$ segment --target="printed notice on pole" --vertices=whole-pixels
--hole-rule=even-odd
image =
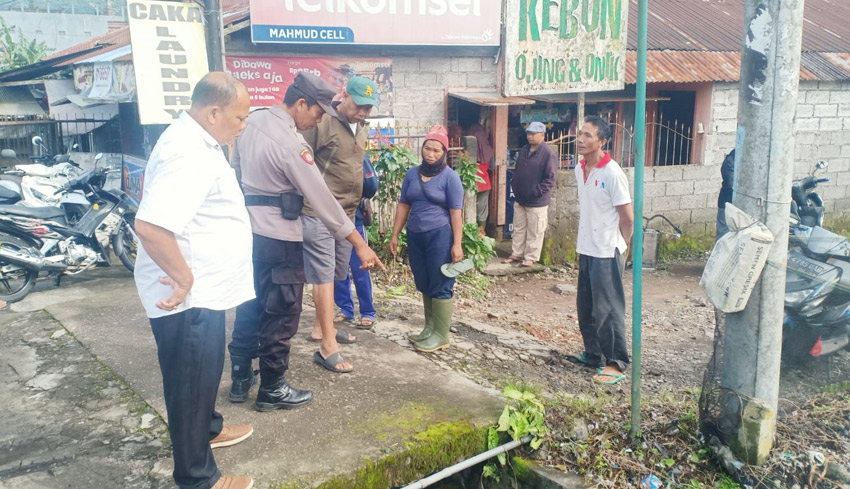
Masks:
[[[198,5],[177,2],[130,0],[128,4],[128,12],[134,68],[136,75],[140,124],[169,124],[191,105],[191,95],[197,81],[208,72],[208,68],[202,11]]]
[[[625,72],[628,0],[506,0],[506,18],[512,21],[506,23],[505,50],[505,71],[503,91],[505,96],[540,95],[561,93],[621,90],[625,84]]]

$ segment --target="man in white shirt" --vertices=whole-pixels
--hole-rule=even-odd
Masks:
[[[630,361],[625,333],[625,297],[622,280],[627,244],[631,238],[634,219],[627,177],[619,166],[603,148],[611,138],[611,129],[608,122],[598,117],[588,117],[577,137],[577,150],[585,158],[575,168],[579,197],[580,217],[577,245],[579,257],[579,277],[577,299],[579,325],[585,348],[584,352],[567,356],[590,367],[598,367],[594,381],[606,384],[615,384],[626,379],[625,371]]]
[[[254,481],[248,477],[225,477],[218,471],[211,449],[241,442],[253,433],[250,425],[225,426],[221,415],[215,411],[215,402],[224,362],[225,334],[225,311],[254,297],[251,256],[252,250],[251,225],[235,175],[221,149],[235,139],[244,128],[250,105],[247,89],[230,74],[213,72],[203,76],[194,89],[191,108],[165,130],[155,146],[146,167],[143,196],[134,224],[141,243],[134,271],[139,296],[149,318],[157,347],[174,458],[174,480],[181,489],[251,489]]]

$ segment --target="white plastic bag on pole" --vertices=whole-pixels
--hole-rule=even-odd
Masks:
[[[773,235],[765,225],[755,220],[729,202],[726,206],[726,221],[730,231],[719,239],[715,245],[705,266],[700,282],[701,286],[714,306],[726,313],[737,312],[743,310],[766,262],[768,253],[774,239]]]

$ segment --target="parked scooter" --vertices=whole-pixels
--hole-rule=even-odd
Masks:
[[[823,161],[818,163],[811,175],[794,182],[792,189],[792,203],[786,279],[785,304],[785,316],[783,324],[783,359],[787,362],[798,362],[807,358],[828,355],[850,344],[850,241],[821,227],[823,222],[823,201],[815,190],[818,183],[827,182],[829,178],[816,178],[816,172],[829,166]]]
[[[89,208],[78,222],[72,224],[67,221],[62,209],[58,207],[48,207],[32,208],[18,205],[0,206],[0,300],[14,303],[27,295],[41,272],[57,277],[57,284],[63,275],[79,273],[96,266],[107,266],[111,264],[110,247],[128,269],[133,270],[138,240],[132,228],[132,212],[128,210],[120,194],[103,188],[108,173],[113,170],[107,168],[100,168],[85,173],[62,186],[57,192],[81,190],[89,201]],[[102,158],[102,154],[97,154],[96,161]]]
[[[82,192],[66,192],[56,196],[54,191],[73,178],[83,173],[78,164],[70,158],[70,154],[52,156],[44,150],[41,156],[31,156],[32,164],[18,164],[13,168],[0,173],[0,205],[18,204],[33,207],[62,206],[70,220],[79,219],[89,204]],[[3,158],[18,160],[14,150],[4,149],[0,153]],[[40,136],[34,136],[33,144],[43,146]]]

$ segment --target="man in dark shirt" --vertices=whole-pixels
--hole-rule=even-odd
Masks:
[[[733,188],[735,168],[735,151],[734,149],[724,157],[721,167],[722,185],[718,200],[718,204],[716,231],[716,239],[720,239],[725,234],[729,231],[725,217],[725,204],[732,202],[733,196]]]
[[[539,260],[542,249],[544,234],[548,226],[548,208],[551,198],[551,192],[556,182],[558,165],[556,156],[551,148],[544,143],[546,128],[541,122],[531,122],[526,131],[529,144],[520,150],[511,184],[515,196],[514,215],[514,232],[512,238],[512,253],[503,263],[521,263],[521,266],[529,267]]]

